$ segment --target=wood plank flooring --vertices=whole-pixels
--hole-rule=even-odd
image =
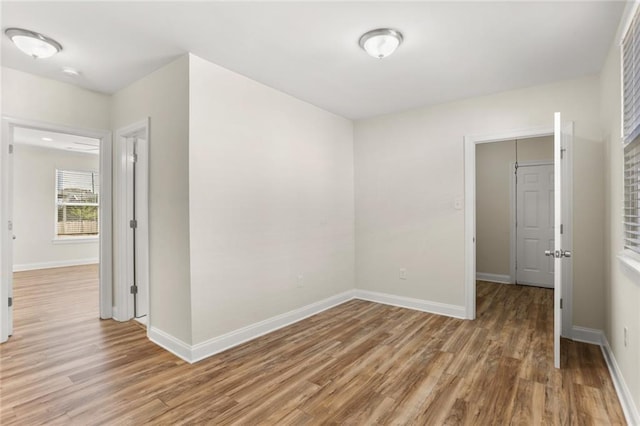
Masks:
[[[552,369],[552,290],[478,282],[477,320],[472,322],[356,300],[347,303],[193,365],[189,365],[147,340],[139,324],[98,320],[97,267],[87,266],[15,274],[15,335],[0,347],[0,422],[4,424],[222,424],[263,425],[348,424],[467,425],[530,424],[624,424],[624,418],[599,347],[563,340],[563,371]]]

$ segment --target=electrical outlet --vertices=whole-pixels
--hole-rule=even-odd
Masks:
[[[406,268],[400,268],[399,271],[399,278],[402,280],[406,280],[407,278],[407,272]]]
[[[297,287],[304,287],[304,274],[298,274],[297,279]]]
[[[628,345],[628,328],[625,326],[623,330],[624,330],[624,346],[627,347]]]

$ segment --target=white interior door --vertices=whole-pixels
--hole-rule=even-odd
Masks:
[[[135,302],[136,306],[134,312],[136,318],[146,317],[148,313],[148,255],[146,254],[148,249],[146,242],[148,239],[148,220],[146,208],[147,204],[147,191],[145,190],[146,180],[146,163],[148,159],[145,147],[147,142],[143,137],[135,136],[133,144],[133,151],[136,160],[134,164],[132,177],[134,214],[137,224],[135,231],[136,241],[134,252],[135,260],[135,282],[138,289]]]
[[[117,272],[114,318],[119,321],[127,321],[135,317],[148,325],[149,313],[149,264],[148,187],[148,159],[149,123],[148,119],[117,130],[116,136],[118,150],[119,166],[116,171],[117,195],[119,206],[115,226],[117,230],[115,268]]]
[[[517,214],[516,223],[516,282],[520,284],[540,286],[554,288],[554,261],[549,257],[545,256],[545,250],[554,250],[554,164],[541,164],[531,165],[525,164],[519,166],[517,170],[516,193],[517,204],[516,209]]]
[[[554,366],[560,369],[560,341],[562,330],[562,306],[563,284],[564,279],[563,268],[564,259],[571,256],[571,252],[564,249],[565,245],[563,239],[562,226],[555,226],[554,231],[554,247],[553,251],[550,250],[545,253],[554,259],[554,335]],[[565,205],[563,189],[563,170],[564,168],[563,153],[568,141],[571,136],[570,122],[565,127],[562,122],[560,113],[556,112],[554,116],[554,190],[555,194],[554,201],[554,220],[556,224],[562,224]]]
[[[148,269],[145,244],[142,244],[146,237],[147,221],[143,209],[146,203],[145,192],[140,190],[145,181],[143,177],[144,169],[138,166],[142,158],[140,149],[146,141],[136,135],[126,138],[126,156],[129,160],[126,169],[126,182],[127,216],[131,224],[128,230],[127,236],[126,249],[128,253],[127,258],[127,280],[130,284],[129,311],[134,318],[144,318],[148,313],[148,278],[146,273]]]
[[[8,304],[6,332],[7,338],[13,334],[13,262],[14,242],[17,237],[14,233],[13,225],[14,221],[13,214],[13,160],[14,156],[13,151],[13,126],[10,127],[11,136],[9,140],[10,142],[6,166],[7,180],[8,185],[7,192],[8,220],[9,220],[8,227],[9,248],[7,251],[5,259],[7,259],[6,271],[7,289]]]

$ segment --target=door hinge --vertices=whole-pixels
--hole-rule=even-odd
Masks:
[[[138,154],[136,153],[135,152],[132,156],[132,162],[135,163],[138,161]]]
[[[563,234],[563,224],[561,224],[560,227],[560,234]]]
[[[13,301],[12,297],[9,297],[8,300],[8,307],[12,307],[13,303]]]
[[[14,148],[13,144],[9,144],[8,146],[8,150],[9,154],[13,154]]]
[[[132,285],[130,288],[130,293],[133,294],[137,294],[138,292],[138,286],[136,285]]]
[[[560,302],[560,309],[563,309],[563,300],[561,297]]]
[[[562,159],[564,158],[564,154],[566,150],[565,148],[561,148],[560,152],[561,156],[561,160]]]
[[[13,230],[13,225],[12,221],[8,221],[8,230],[11,231]]]
[[[134,228],[133,229],[137,228],[137,220],[133,219],[131,220],[130,221],[130,228]]]

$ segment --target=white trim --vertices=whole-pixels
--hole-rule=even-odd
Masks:
[[[138,161],[136,165],[139,179],[136,183],[137,196],[141,199],[146,201],[136,205],[136,218],[139,226],[136,231],[137,261],[136,270],[139,281],[146,283],[146,291],[139,293],[146,301],[148,325],[151,324],[150,312],[149,253],[148,218],[148,196],[149,178],[148,157],[150,138],[150,121],[149,117],[117,130],[115,134],[115,146],[118,165],[115,170],[115,193],[117,213],[114,217],[115,243],[114,251],[116,255],[115,262],[115,270],[118,271],[115,278],[115,305],[118,309],[119,315],[113,318],[119,321],[126,321],[133,318],[133,299],[129,290],[133,268],[132,261],[129,257],[130,253],[131,234],[129,224],[132,194],[129,189],[128,181],[132,172],[132,164],[129,160],[127,152],[126,139],[143,132],[144,143],[138,144]]]
[[[193,363],[282,328],[339,305],[355,298],[355,290],[350,290],[282,314],[267,319],[194,345],[190,345],[153,326],[148,326],[148,336],[150,340],[189,363]]]
[[[640,425],[640,414],[636,406],[632,395],[625,381],[606,336],[602,330],[595,329],[577,326],[572,326],[572,340],[600,346],[605,361],[607,366],[626,420],[629,425]]]
[[[110,318],[112,314],[112,230],[111,167],[112,163],[111,148],[111,133],[105,130],[85,129],[60,125],[33,120],[28,120],[12,117],[2,116],[2,138],[0,150],[0,162],[3,173],[1,177],[0,194],[1,205],[0,210],[0,223],[5,223],[12,219],[12,203],[9,197],[9,185],[12,179],[12,173],[9,166],[8,144],[12,144],[14,126],[32,129],[49,131],[93,138],[100,140],[100,172],[101,202],[99,207],[100,227],[101,232],[99,254],[100,259],[99,276],[99,302],[101,318]],[[11,295],[11,278],[13,270],[12,257],[12,236],[5,225],[0,228],[0,300],[4,300]],[[12,326],[11,314],[5,303],[0,303],[0,342],[7,341]]]
[[[476,144],[486,143],[553,135],[553,127],[549,126],[537,127],[484,135],[470,135],[464,136],[464,170],[465,206],[464,210],[465,218],[465,314],[466,319],[475,319],[476,315],[476,242],[476,156]]]
[[[347,291],[282,314],[261,321],[194,345],[190,345],[153,326],[148,326],[148,336],[150,340],[189,363],[194,363],[244,343],[292,324],[354,299],[358,299],[436,314],[459,318],[465,318],[465,306],[452,305],[363,290],[356,289]]]
[[[580,342],[592,344],[596,345],[601,346],[603,341],[604,335],[602,330],[595,329],[578,326],[573,326],[571,330],[571,339],[575,341]]]
[[[512,277],[513,276],[501,274],[496,274],[477,272],[476,275],[476,280],[485,281],[504,284],[513,284]]]
[[[464,319],[466,315],[466,311],[464,306],[447,304],[425,300],[393,295],[384,293],[355,289],[355,298],[368,301],[384,304],[446,316]]]
[[[475,319],[476,313],[476,245],[475,241],[476,233],[476,145],[479,144],[554,135],[554,126],[542,126],[499,133],[483,135],[469,135],[464,137],[464,161],[465,213],[465,306],[467,319]],[[572,251],[572,226],[573,180],[573,155],[572,150],[573,146],[572,141],[566,148],[566,176],[563,180],[567,189],[565,193],[569,206],[562,212],[566,215],[565,231],[566,249]],[[564,307],[563,312],[563,334],[568,336],[572,322],[572,258],[567,258],[567,267],[563,268],[564,272],[565,284],[563,290]],[[515,272],[511,272],[511,277],[515,280]],[[573,134],[573,122],[566,122],[571,124]]]
[[[68,244],[76,244],[97,243],[100,241],[100,237],[70,237],[66,238],[56,238],[52,239],[52,244],[56,245],[61,244],[61,245]]]
[[[215,337],[204,342],[194,345],[192,349],[192,362],[196,362],[203,359],[274,331],[292,324],[353,299],[354,297],[354,290],[350,290],[339,294],[286,313],[261,321],[223,335]]]
[[[637,257],[637,254],[629,250],[623,250],[617,254],[617,257],[623,267],[627,270],[635,273],[640,275],[640,261]]]
[[[613,352],[605,335],[602,333],[601,349],[612,379],[618,398],[623,410],[626,420],[629,425],[640,425],[640,414],[636,406],[632,395],[625,381],[621,371],[618,365]]]
[[[17,264],[13,265],[13,272],[28,271],[33,270],[54,268],[74,266],[82,265],[95,264],[99,264],[99,258],[87,258],[85,259],[81,259],[58,261],[43,262],[26,264]]]
[[[147,329],[148,330],[147,335],[149,339],[154,343],[172,353],[178,357],[189,363],[192,363],[192,346],[153,326],[148,326]]]

